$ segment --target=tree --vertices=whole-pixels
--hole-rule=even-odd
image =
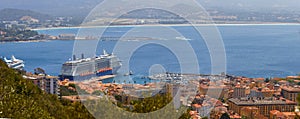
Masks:
[[[226,113],[222,114],[223,115],[219,118],[222,119],[230,119],[230,116]]]
[[[84,107],[81,103],[73,103],[65,101],[60,101],[56,95],[48,94],[44,92],[35,85],[32,82],[22,78],[22,77],[19,73],[12,69],[8,68],[6,64],[2,61],[0,61],[0,109],[1,115],[0,113],[0,118],[47,118],[45,119],[52,118],[61,118],[65,119],[72,118],[85,118],[89,119],[93,117]]]
[[[99,96],[103,94],[104,93],[98,90],[95,91],[91,93],[93,94],[91,95],[95,95]]]
[[[266,78],[265,81],[267,83],[271,80],[268,78]]]
[[[44,74],[45,76],[46,73],[44,69],[40,68],[36,68],[35,70],[34,68],[34,74],[39,75],[40,74]]]

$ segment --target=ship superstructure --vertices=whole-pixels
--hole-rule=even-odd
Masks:
[[[76,56],[73,56],[73,59],[74,60],[65,62],[62,66],[61,73],[59,76],[61,80],[68,79],[72,81],[79,81],[91,79],[91,78],[96,77],[108,75],[112,75],[117,73],[121,66],[122,65],[119,59],[113,54],[109,54],[104,50],[102,55],[92,58],[84,58],[84,56],[82,53],[81,59],[76,59]]]

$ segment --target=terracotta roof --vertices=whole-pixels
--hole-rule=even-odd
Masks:
[[[300,87],[293,87],[289,86],[285,86],[280,89],[285,90],[289,92],[295,92],[300,93]]]
[[[281,111],[275,110],[271,110],[270,113],[271,114],[275,115]]]

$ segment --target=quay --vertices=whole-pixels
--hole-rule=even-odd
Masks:
[[[100,81],[111,78],[113,78],[117,75],[104,75],[106,76],[95,77],[89,80],[82,81],[87,83],[91,82]],[[76,82],[75,80],[74,82]],[[80,82],[81,82],[81,81],[80,80]]]
[[[192,78],[194,79],[197,78],[204,78],[213,80],[217,80],[226,78],[230,79],[234,77],[234,76],[222,74],[218,75],[214,75],[202,74],[196,74],[180,73],[175,73],[165,72],[167,73],[158,74],[146,77],[149,78],[151,80],[180,80]]]

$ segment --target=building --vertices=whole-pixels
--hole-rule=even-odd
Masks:
[[[255,89],[251,89],[249,96],[250,97],[263,97],[263,96],[262,92],[254,88]]]
[[[276,90],[276,91],[280,89],[280,85],[279,84],[275,84],[274,86],[274,90]]]
[[[268,88],[262,88],[264,89],[258,88],[254,88],[252,89],[251,90],[249,96],[250,97],[259,97],[263,98],[264,97],[269,97],[267,98],[273,97],[273,94],[277,92],[275,90],[271,90]]]
[[[245,107],[241,108],[241,116],[246,117],[248,119],[252,119],[257,115],[259,114],[259,109],[256,107]]]
[[[238,86],[234,88],[233,97],[234,98],[239,98],[246,97],[246,89],[247,88]]]
[[[293,87],[289,86],[285,86],[281,88],[281,95],[285,98],[289,100],[297,102],[296,101],[296,99],[298,95],[300,92],[300,87]]]
[[[275,90],[271,90],[268,88],[263,88],[261,91],[264,97],[272,97],[273,95],[276,91]]]
[[[46,92],[50,94],[55,94],[59,95],[59,88],[58,81],[59,81],[58,77],[50,76],[45,76],[43,80],[45,85],[44,90]]]
[[[199,89],[200,95],[208,95],[210,97],[218,99],[220,98],[224,98],[227,90],[228,93],[228,90],[225,85],[215,86],[214,85],[212,86],[213,85],[207,86],[209,85],[200,84]]]
[[[268,118],[264,116],[259,113],[259,108],[255,107],[245,107],[241,108],[241,116],[247,119],[268,119]]]
[[[76,36],[74,35],[76,34],[60,34],[59,37],[59,39],[64,40],[74,40]]]
[[[27,74],[28,75],[24,75],[23,78],[24,78],[31,81],[36,85],[42,90],[50,94],[54,94],[59,95],[60,93],[59,83],[58,80],[59,80],[58,77],[52,76],[37,75]]]
[[[283,99],[277,99],[273,98],[263,99],[255,98],[257,99],[242,98],[240,99],[236,98],[232,98],[228,100],[229,108],[229,110],[231,110],[239,114],[241,114],[242,110],[242,108],[247,107],[257,107],[261,115],[263,115],[267,117],[269,117],[271,109],[272,110],[277,110],[281,111],[288,112],[294,111],[294,109],[297,104],[294,102],[289,100]]]
[[[37,23],[40,21],[37,19],[33,18],[30,16],[22,16],[24,17],[20,18],[20,20],[28,23],[28,24],[33,23]]]
[[[281,112],[277,110],[272,110],[271,112],[270,110],[270,115],[269,119],[298,119],[300,115],[299,113],[291,112]]]

